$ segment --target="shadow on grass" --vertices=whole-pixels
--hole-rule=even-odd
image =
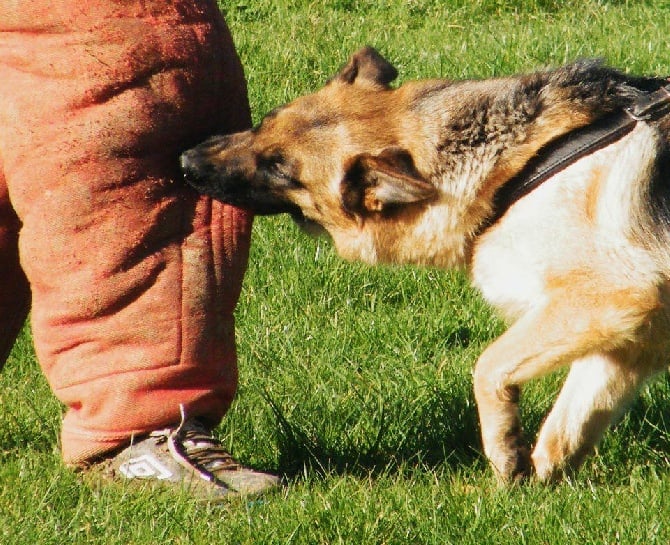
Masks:
[[[444,392],[434,389],[406,421],[408,426],[400,432],[392,429],[391,423],[397,415],[389,416],[398,409],[384,405],[375,415],[374,421],[376,432],[366,444],[347,439],[338,441],[316,432],[309,424],[287,417],[285,410],[266,392],[264,396],[272,411],[277,422],[280,472],[290,478],[302,475],[306,471],[322,475],[347,474],[362,476],[385,474],[397,471],[402,467],[419,466],[430,469],[446,464],[455,468],[480,464],[483,460],[480,451],[479,428],[474,402],[471,398],[449,396]]]
[[[487,465],[481,450],[480,433],[475,404],[471,395],[454,395],[435,388],[422,399],[419,407],[403,419],[406,425],[401,432],[391,424],[398,416],[398,406],[391,403],[384,403],[374,416],[376,432],[367,443],[353,441],[344,433],[337,439],[316,431],[310,422],[291,416],[266,392],[264,396],[272,411],[277,422],[280,471],[289,478],[298,477],[307,471],[319,475],[345,474],[366,476],[392,473],[411,466],[433,469],[445,465],[454,469],[473,467],[483,468]],[[636,400],[622,419],[607,434],[599,450],[598,459],[593,465],[601,468],[602,475],[588,472],[588,479],[616,482],[621,480],[620,467],[667,467],[670,462],[670,379],[667,373],[648,387],[648,391]],[[537,425],[530,424],[528,431],[529,437],[534,439],[544,414],[528,415]]]
[[[606,450],[603,454],[611,458],[620,458],[627,459],[640,464],[658,463],[667,467],[670,462],[670,401],[670,374],[664,373],[646,387],[645,393],[637,398],[619,422],[614,425],[612,430],[605,439],[604,446]]]

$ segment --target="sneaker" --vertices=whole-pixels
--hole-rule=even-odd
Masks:
[[[129,481],[181,486],[202,499],[217,500],[239,495],[244,496],[257,495],[279,486],[279,477],[247,468],[237,463],[216,438],[196,419],[186,419],[176,428],[169,428],[152,432],[146,437],[132,444],[117,454],[93,465],[88,469],[100,471],[103,477],[117,481]]]

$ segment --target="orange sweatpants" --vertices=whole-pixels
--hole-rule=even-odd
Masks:
[[[79,464],[126,443],[131,436],[179,421],[179,406],[215,425],[230,406],[237,384],[233,313],[247,261],[251,219],[245,212],[196,195],[182,183],[178,165],[178,153],[214,132],[248,129],[250,118],[243,73],[228,31],[214,0],[34,0],[27,2],[0,0],[0,362],[4,361],[29,308],[37,357],[55,394],[67,407],[62,430],[62,451],[66,463]]]

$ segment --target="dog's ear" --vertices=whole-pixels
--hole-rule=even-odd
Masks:
[[[347,168],[341,187],[342,204],[346,211],[355,215],[361,215],[367,212],[380,212],[391,207],[420,202],[433,198],[437,193],[436,188],[425,180],[417,171],[411,156],[405,149],[393,147],[384,150],[379,155],[361,154],[353,158]]]
[[[387,88],[392,81],[395,80],[398,74],[396,68],[377,52],[374,48],[368,46],[359,50],[351,57],[349,61],[336,75],[331,81],[338,81],[350,84],[362,84],[378,88]]]

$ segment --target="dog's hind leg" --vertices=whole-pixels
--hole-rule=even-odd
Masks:
[[[532,470],[529,452],[522,438],[522,430],[518,408],[520,385],[595,352],[616,352],[620,347],[631,346],[659,304],[657,289],[653,287],[649,290],[629,289],[586,294],[582,291],[573,292],[574,298],[564,292],[547,304],[527,313],[486,349],[477,362],[474,374],[474,385],[480,420],[484,451],[499,476],[505,481],[528,476]],[[627,397],[627,392],[622,392],[621,397]]]
[[[610,424],[635,396],[644,380],[654,372],[651,368],[638,365],[632,351],[623,349],[605,353],[589,355],[574,362],[553,408],[542,426],[532,456],[533,465],[538,478],[542,481],[560,480],[563,476],[576,470],[598,442]]]

